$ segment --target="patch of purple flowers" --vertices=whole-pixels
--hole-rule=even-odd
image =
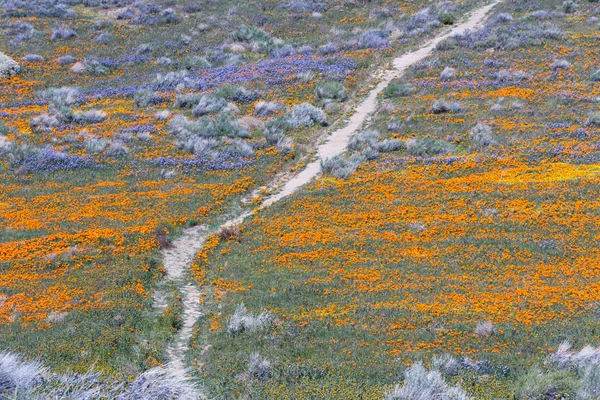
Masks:
[[[149,160],[151,164],[165,168],[170,167],[182,167],[185,173],[194,170],[214,171],[217,170],[242,170],[254,164],[255,160],[251,158],[244,157],[236,152],[224,151],[218,153],[214,156],[203,156],[199,157],[182,159],[183,158],[162,157]]]
[[[58,171],[71,170],[83,168],[90,168],[99,167],[99,165],[92,160],[82,156],[68,154],[54,149],[50,147],[45,147],[45,148],[37,151],[32,154],[25,157],[20,164],[28,170],[32,172],[43,171],[55,172]]]

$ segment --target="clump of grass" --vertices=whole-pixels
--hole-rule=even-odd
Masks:
[[[260,356],[259,352],[255,352],[251,354],[248,360],[248,372],[251,377],[259,380],[264,381],[270,379],[273,373],[271,364],[269,360]]]
[[[453,14],[447,13],[443,13],[439,16],[439,20],[442,24],[447,25],[452,25],[456,22],[456,18]]]
[[[230,38],[235,41],[242,42],[254,42],[252,41],[261,42],[268,42],[272,40],[271,35],[260,29],[256,27],[248,27],[244,25],[235,31],[230,34]]]
[[[553,399],[564,398],[572,398],[563,396],[572,396],[574,397],[581,385],[573,371],[564,370],[543,372],[541,369],[533,368],[525,374],[520,377],[517,382],[515,391],[519,398],[525,400]]]
[[[275,316],[263,310],[260,314],[252,314],[248,312],[243,302],[237,308],[233,315],[229,318],[228,327],[228,333],[231,335],[237,335],[243,332],[254,332],[267,328],[273,321]]]
[[[171,224],[167,222],[162,222],[154,228],[154,236],[156,240],[159,244],[161,248],[167,248],[171,247],[172,243],[172,237],[175,232],[175,227]]]
[[[405,371],[405,377],[403,385],[398,385],[391,391],[387,393],[383,399],[388,400],[443,399],[464,400],[468,400],[473,399],[459,386],[450,386],[445,382],[441,373],[436,370],[427,371],[421,362],[417,362]]]

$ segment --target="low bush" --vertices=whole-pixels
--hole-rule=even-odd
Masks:
[[[415,139],[409,139],[406,143],[406,148],[409,155],[422,157],[426,156],[441,155],[446,154],[454,150],[454,146],[444,140],[439,139],[427,138],[419,138]]]
[[[346,179],[353,173],[357,170],[360,164],[364,161],[364,157],[360,154],[356,154],[348,158],[344,158],[341,154],[321,161],[321,170],[324,174],[328,174],[341,179]]]
[[[290,117],[290,123],[295,127],[307,126],[311,126],[317,123],[326,126],[327,124],[327,119],[326,115],[323,110],[317,107],[311,105],[307,103],[304,103],[299,105],[295,105],[292,110]]]
[[[325,101],[346,101],[348,93],[346,88],[339,82],[335,81],[328,81],[320,84],[316,86],[315,92],[318,99]]]

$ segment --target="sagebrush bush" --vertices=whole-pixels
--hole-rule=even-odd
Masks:
[[[224,147],[224,151],[236,154],[242,157],[250,157],[254,155],[255,149],[253,145],[247,141],[238,139],[230,142]]]
[[[0,395],[11,393],[18,393],[21,388],[31,388],[41,383],[44,374],[47,372],[41,363],[34,361],[29,361],[23,360],[20,356],[10,353],[2,353],[0,356]]]
[[[179,115],[172,118],[169,122],[169,132],[177,136],[178,141],[185,142],[192,138],[205,137],[221,137],[225,136],[233,138],[251,138],[250,132],[240,126],[237,121],[233,119],[230,115],[223,113],[214,120],[207,118],[201,118],[195,121],[192,121],[183,116]]]
[[[89,111],[74,113],[74,121],[80,124],[93,124],[98,123],[104,121],[107,117],[107,113],[101,110],[89,110]]]
[[[582,369],[592,365],[600,364],[600,348],[596,348],[588,345],[584,347],[579,351],[572,351],[570,343],[566,341],[561,343],[555,353],[551,354],[548,358],[546,362],[549,365],[564,369],[573,368]]]
[[[0,78],[6,78],[17,74],[20,70],[20,65],[15,61],[11,58],[4,54],[0,52]]]
[[[72,29],[66,25],[65,25],[58,24],[53,27],[51,35],[50,40],[65,40],[73,38],[77,36],[77,33]]]
[[[204,95],[197,93],[186,93],[184,94],[180,94],[176,96],[175,102],[175,106],[182,109],[187,108],[192,108],[197,105],[200,101]]]
[[[563,69],[567,69],[571,67],[571,63],[564,59],[557,59],[550,64],[550,68],[553,70]]]
[[[227,102],[222,98],[212,95],[204,95],[200,97],[200,98],[195,106],[194,106],[192,111],[193,115],[197,117],[209,114],[215,114],[227,107]]]
[[[41,62],[45,60],[44,59],[42,56],[35,54],[28,54],[21,58],[22,62],[35,63]]]
[[[14,145],[12,141],[9,140],[4,136],[0,134],[0,155],[8,153],[11,151]]]
[[[391,46],[388,38],[391,32],[386,30],[371,30],[364,33],[359,36],[357,46],[361,49],[376,49]]]
[[[22,400],[46,400],[51,399],[84,400],[98,399],[117,400],[131,399],[140,400],[196,400],[202,397],[202,393],[196,384],[187,375],[167,366],[159,366],[148,370],[131,382],[111,380],[102,380],[101,374],[91,370],[83,374],[74,373],[64,374],[52,374],[40,363],[36,361],[27,361],[11,353],[1,353],[0,358],[0,395],[3,399]]]
[[[410,139],[406,142],[406,148],[409,155],[422,157],[426,156],[441,155],[446,154],[454,150],[454,146],[444,140],[424,137],[426,138],[422,138]]]
[[[276,145],[284,140],[286,132],[290,129],[290,125],[287,119],[283,118],[275,118],[268,121],[265,127],[264,132],[265,139],[268,145]]]
[[[255,104],[255,115],[262,117],[268,116],[282,110],[283,106],[279,103],[275,102],[270,102],[260,101]]]
[[[427,371],[423,366],[421,362],[417,362],[410,367],[404,373],[405,377],[402,385],[398,385],[391,391],[385,394],[385,400],[433,400],[437,399],[442,400],[446,399],[459,400],[472,400],[460,386],[448,386],[444,380],[440,372],[436,370]]]
[[[348,149],[355,151],[359,151],[363,149],[368,146],[374,146],[377,141],[379,140],[380,136],[379,132],[375,130],[365,130],[354,136],[350,140],[348,144]]]
[[[336,156],[322,160],[321,161],[321,170],[323,174],[328,174],[340,179],[346,179],[356,171],[361,163],[364,161],[364,157],[358,153],[349,158],[345,158],[341,155]]]
[[[417,90],[413,86],[409,84],[405,84],[397,82],[391,82],[383,91],[383,95],[387,98],[398,97],[402,97],[409,96]]]
[[[69,55],[63,55],[65,56],[60,56],[57,60],[57,64],[62,66],[72,64],[76,62],[78,60],[74,57]]]
[[[405,148],[405,144],[402,140],[398,139],[386,139],[381,141],[374,144],[374,148],[379,152],[383,153],[395,151]]]
[[[323,110],[308,103],[304,103],[299,105],[295,105],[292,110],[290,117],[290,122],[294,127],[311,126],[317,123],[326,126],[327,124],[327,119],[326,115]]]
[[[62,105],[69,106],[80,102],[80,90],[75,87],[64,87],[56,88],[52,87],[41,92],[39,92],[39,96],[50,101],[53,105]]]
[[[124,156],[128,154],[129,150],[125,143],[121,141],[112,141],[106,150],[105,154],[109,156],[114,157]]]
[[[475,147],[483,148],[495,145],[498,143],[496,136],[493,134],[491,126],[482,123],[478,123],[469,131],[469,136],[473,143]]]
[[[590,75],[590,80],[596,82],[600,82],[600,69],[599,69],[595,71]]]
[[[176,147],[199,156],[210,154],[214,149],[218,147],[220,143],[217,139],[213,138],[207,138],[195,137],[193,138],[188,138],[181,141],[176,142]]]
[[[304,13],[326,11],[326,6],[324,2],[310,1],[305,1],[295,0],[287,2],[281,4],[280,7],[296,12]]]
[[[402,132],[404,129],[404,124],[401,120],[393,118],[388,122],[387,127],[386,127],[388,131],[398,133]]]
[[[434,101],[431,107],[431,111],[436,114],[444,113],[452,111],[451,104],[443,100],[437,100],[435,101]]]
[[[340,82],[334,81],[328,81],[317,85],[315,91],[318,99],[326,101],[342,101],[346,100],[348,94],[346,89]]]
[[[84,148],[85,148],[87,153],[94,154],[101,153],[109,146],[110,142],[109,140],[102,138],[95,138],[91,137],[93,138],[88,138],[84,139],[83,144]]]
[[[134,95],[134,103],[136,107],[143,107],[154,106],[160,104],[164,101],[160,95],[156,92],[146,89],[142,89],[137,91]]]
[[[215,93],[216,96],[221,97],[227,100],[236,102],[244,104],[251,103],[258,99],[258,94],[243,87],[229,84],[225,84],[220,87]]]

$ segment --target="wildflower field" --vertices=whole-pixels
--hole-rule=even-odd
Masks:
[[[109,376],[129,377],[166,362],[165,347],[181,324],[181,299],[177,286],[163,283],[164,270],[159,253],[183,228],[194,225],[215,225],[241,208],[254,208],[252,192],[268,184],[279,173],[299,169],[325,126],[341,119],[377,78],[370,73],[444,28],[441,8],[424,9],[435,1],[306,2],[162,1],[1,1],[2,22],[0,94],[0,340],[5,350],[43,361],[54,370],[86,372],[91,366]],[[483,2],[468,0],[445,7],[456,19]],[[167,292],[167,308],[154,308],[156,290]],[[18,72],[10,68],[6,56],[18,65]]]
[[[3,0],[0,9],[0,399],[375,399],[398,400],[552,399],[596,400],[600,398],[600,5],[597,0],[428,0],[260,1]],[[334,157],[320,159],[320,174],[298,191],[266,207],[262,205],[319,157],[322,139],[347,127],[394,65],[487,7],[491,8],[482,25],[439,41],[430,55],[413,63],[379,93],[375,110]],[[183,278],[172,279],[168,258],[179,254]],[[243,223],[225,223],[242,215]]]
[[[211,393],[220,398],[380,398],[399,399],[427,398],[528,399],[597,399],[597,380],[593,381],[593,368],[582,370],[599,352],[592,346],[573,356],[563,342],[568,341],[576,348],[600,343],[598,269],[600,153],[599,143],[600,59],[597,3],[581,1],[574,5],[553,1],[499,3],[483,28],[440,42],[433,56],[416,64],[382,93],[377,114],[350,143],[348,157],[323,163],[324,175],[292,197],[262,211],[241,226],[235,238],[213,237],[192,266],[204,287],[206,316],[199,322],[192,345],[192,362]],[[449,384],[461,385],[464,397],[410,397],[410,372],[417,361],[442,373]]]

